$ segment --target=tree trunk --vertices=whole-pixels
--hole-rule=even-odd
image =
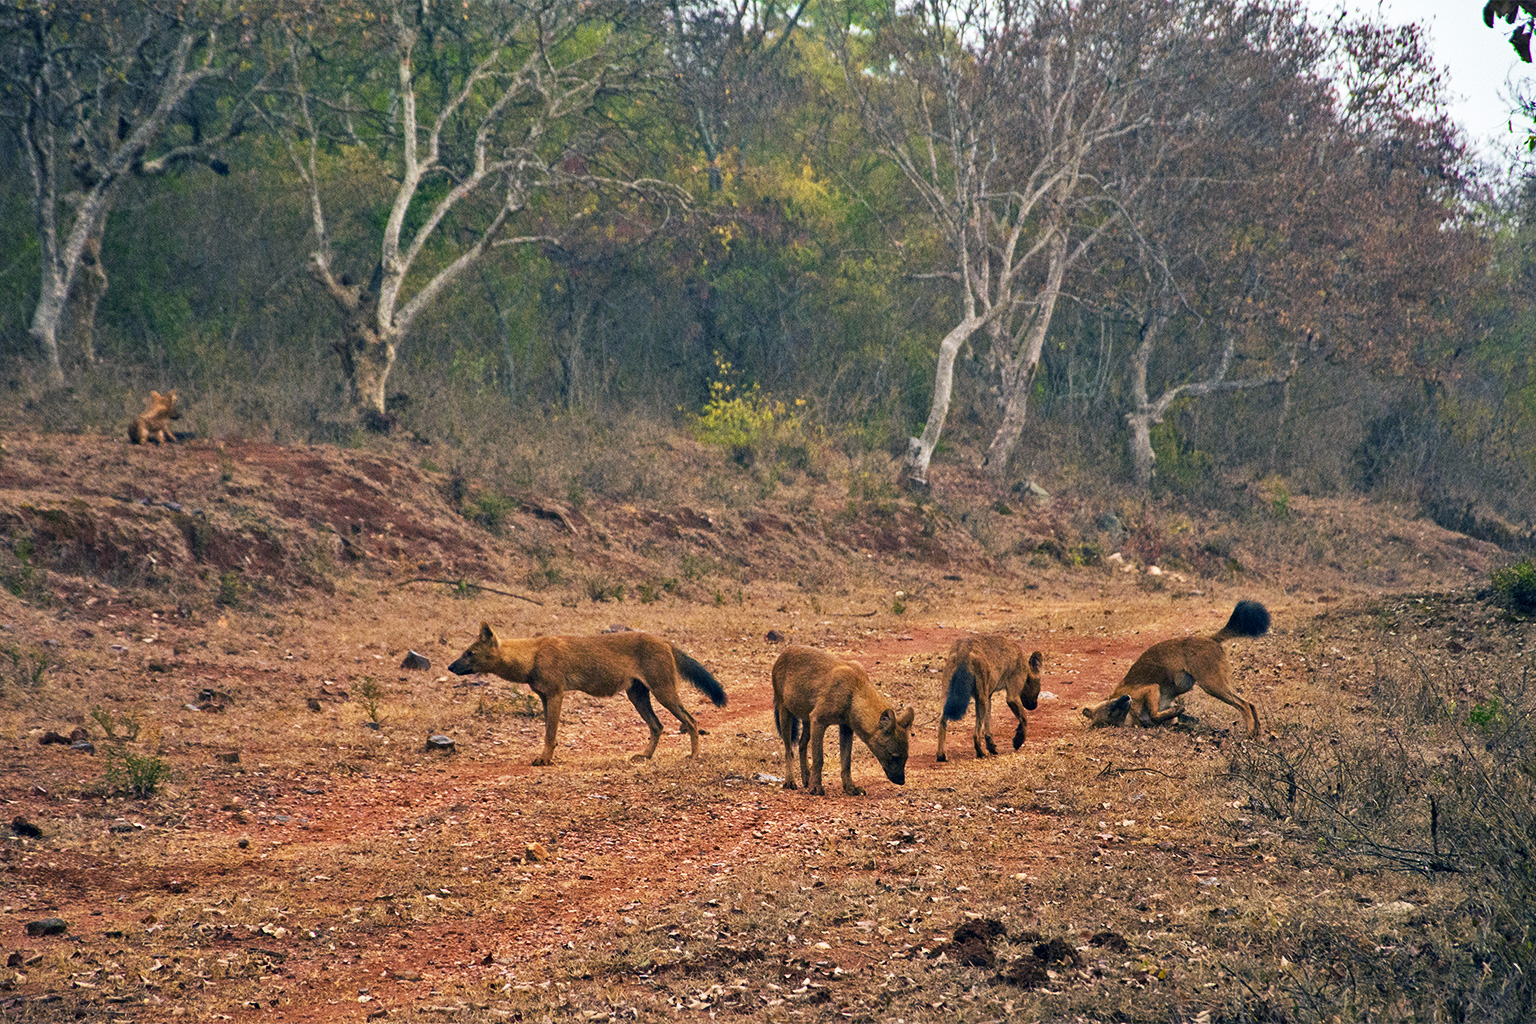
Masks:
[[[954,364],[960,348],[982,323],[982,319],[972,316],[965,319],[950,331],[941,342],[937,364],[933,397],[927,421],[922,436],[910,438],[904,464],[909,482],[923,487],[927,487],[929,466],[943,429],[952,395]]]
[[[1001,480],[1006,471],[1008,461],[1022,434],[1026,418],[1028,399],[1056,304],[1060,294],[1067,262],[1068,239],[1066,233],[1060,231],[1052,245],[1046,280],[1040,293],[1034,317],[1027,331],[1022,351],[1017,357],[1009,358],[1004,354],[1003,385],[1004,415],[980,466],[996,480]]]
[[[1130,432],[1128,440],[1134,480],[1143,489],[1150,487],[1154,474],[1155,456],[1150,437],[1150,427],[1154,421],[1149,410],[1144,408],[1132,413],[1127,413],[1126,418]]]
[[[51,272],[52,268],[45,267],[41,291],[29,332],[47,362],[47,371],[50,384],[54,386],[62,386],[65,382],[57,339],[67,295],[64,282]]]
[[[96,362],[96,352],[94,342],[94,324],[99,304],[108,288],[109,282],[101,258],[101,244],[102,224],[86,241],[81,253],[80,266],[66,307],[70,323],[69,336],[87,365]]]
[[[387,423],[385,397],[388,376],[396,357],[396,346],[392,338],[384,337],[368,323],[350,318],[343,328],[343,338],[334,345],[340,356],[351,409],[371,427],[377,428]]]

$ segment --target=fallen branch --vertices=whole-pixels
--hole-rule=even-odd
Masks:
[[[1171,775],[1154,768],[1144,767],[1117,768],[1110,761],[1097,775],[1101,778],[1115,777],[1130,772],[1144,772],[1156,774],[1177,781],[1183,781],[1184,777]]]
[[[510,592],[471,582],[464,579],[449,579],[416,577],[398,583],[397,586],[403,586],[412,583],[425,582],[443,584],[464,588],[471,588],[513,598],[519,599],[543,607],[543,602],[521,594]]]

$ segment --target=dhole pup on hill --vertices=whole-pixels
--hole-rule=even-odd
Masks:
[[[573,690],[604,698],[624,691],[651,731],[646,751],[632,760],[650,759],[664,729],[650,702],[652,694],[678,720],[691,739],[691,758],[699,755],[698,723],[680,701],[677,681],[680,674],[718,706],[728,703],[722,686],[703,665],[663,639],[637,631],[578,637],[563,636],[499,639],[488,624],[482,623],[479,637],[448,669],[455,674],[491,673],[515,683],[525,683],[544,702],[545,742],[542,753],[531,762],[537,766],[552,764],[561,707],[565,692]]]
[[[1027,726],[1025,710],[1036,710],[1041,686],[1042,654],[1037,650],[1026,658],[1018,645],[1005,636],[994,634],[961,637],[952,645],[941,679],[947,683],[947,695],[939,722],[936,761],[946,762],[946,722],[959,720],[974,700],[976,720],[973,742],[977,758],[997,754],[990,723],[991,695],[1000,690],[1004,691],[1006,704],[1018,720],[1012,743],[1016,751],[1025,741]]]
[[[1268,631],[1271,615],[1261,603],[1246,600],[1238,602],[1225,626],[1210,637],[1186,637],[1162,641],[1144,650],[1106,702],[1081,708],[1092,726],[1121,725],[1134,708],[1138,723],[1151,726],[1170,719],[1182,711],[1177,698],[1198,685],[1210,695],[1240,711],[1250,738],[1259,732],[1259,718],[1256,708],[1232,689],[1231,668],[1221,643],[1232,637],[1259,637]]]
[[[165,443],[174,438],[174,434],[167,429],[168,421],[181,418],[181,413],[177,406],[177,392],[173,390],[162,396],[158,391],[152,391],[144,412],[134,420],[129,429],[129,440],[135,444],[143,444],[152,438],[158,443]]]
[[[846,795],[859,796],[865,792],[851,781],[852,740],[856,734],[876,757],[889,780],[898,785],[904,785],[910,732],[915,712],[910,708],[898,714],[870,682],[864,668],[817,649],[798,645],[787,648],[773,664],[774,716],[785,749],[785,789],[796,790],[793,747],[798,739],[801,780],[812,795],[824,795],[822,780],[825,731],[835,723],[839,730],[842,787]],[[812,748],[811,761],[807,763],[807,747]]]

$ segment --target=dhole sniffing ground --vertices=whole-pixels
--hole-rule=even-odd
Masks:
[[[1499,609],[1482,589],[1498,551],[1385,509],[1296,499],[1285,522],[1249,524],[1245,545],[1175,574],[986,554],[952,521],[913,534],[949,547],[945,558],[915,559],[886,540],[933,510],[846,514],[840,499],[797,492],[740,510],[593,501],[582,509],[530,495],[492,531],[455,513],[439,476],[384,453],[191,443],[146,451],[90,438],[6,437],[0,512],[11,542],[0,606],[0,789],[12,827],[0,848],[0,1020],[641,1020],[731,1017],[779,1021],[1254,1020],[1520,1019],[1522,937],[1510,908],[1530,896],[1517,835],[1489,816],[1480,834],[1510,836],[1501,886],[1454,780],[1523,742],[1533,627]],[[535,700],[499,679],[447,673],[485,620],[510,634],[592,633],[620,624],[662,635],[706,664],[730,694],[724,709],[683,692],[705,733],[698,763],[670,721],[653,761],[632,764],[649,732],[627,700],[567,696],[554,767],[532,768],[544,731]],[[858,743],[852,772],[865,797],[784,792],[768,668],[787,643],[813,644],[860,662],[895,705],[917,710],[905,787],[892,786]],[[1246,741],[1232,711],[1195,690],[1184,702],[1199,721],[1157,730],[1088,730],[1077,708],[1104,696],[1150,642],[1220,629],[1239,596],[1263,600],[1275,617],[1270,635],[1228,644],[1237,690],[1260,709],[1260,739]],[[1045,654],[1043,691],[1023,749],[981,761],[952,742],[949,764],[933,760],[945,651],[966,630],[1002,632]],[[94,754],[39,739],[86,731]],[[26,924],[56,916],[65,934],[28,936]],[[476,581],[528,599],[415,578]],[[398,669],[408,649],[428,656],[430,670]],[[1529,794],[1516,777],[1500,785],[1511,807]],[[451,755],[425,749],[432,732],[455,740]]]

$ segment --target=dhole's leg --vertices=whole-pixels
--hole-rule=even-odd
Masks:
[[[682,704],[678,696],[675,681],[669,684],[658,683],[651,691],[659,702],[680,721],[683,730],[689,734],[691,743],[691,756],[694,760],[698,758],[699,735],[696,721],[691,714]]]
[[[784,748],[784,764],[785,776],[783,788],[787,790],[794,790],[798,788],[795,779],[795,761],[793,752],[796,734],[795,724],[799,721],[786,710],[776,699],[775,719]]]
[[[535,758],[532,764],[536,766],[544,766],[552,764],[560,712],[563,701],[563,691],[558,690],[548,695],[540,694],[543,701],[546,731],[544,749],[541,755]]]
[[[810,727],[807,733],[806,740],[810,747],[810,780],[808,786],[809,793],[820,796],[825,793],[822,783],[822,777],[824,761],[824,735],[830,723],[817,717],[813,714],[810,719]],[[802,746],[802,757],[804,751]]]
[[[937,746],[936,761],[942,763],[947,762],[946,749],[946,740],[947,722],[941,709],[938,727]]]
[[[1232,689],[1225,665],[1219,673],[1197,681],[1203,690],[1218,700],[1229,705],[1241,713],[1250,738],[1257,736],[1260,726],[1256,707],[1235,693]]]
[[[978,759],[986,756],[983,752],[983,742],[987,753],[996,756],[997,750],[990,731],[990,707],[991,695],[988,680],[979,674],[975,697],[976,711],[976,722],[973,743]]]
[[[841,775],[843,791],[846,795],[855,796],[863,795],[865,791],[853,783],[851,776],[851,758],[853,746],[854,732],[850,726],[840,723],[839,728]]]
[[[1017,719],[1016,729],[1012,739],[1013,750],[1017,750],[1024,744],[1027,730],[1027,719],[1022,703],[1016,696],[1008,695],[1006,699],[1007,706]]]
[[[811,736],[810,729],[810,719],[799,720],[800,726],[798,752],[802,786],[810,787],[811,774],[808,754]],[[819,773],[816,778],[819,780]]]
[[[650,729],[650,742],[644,753],[633,755],[631,759],[637,761],[650,759],[653,755],[663,731],[660,721],[654,710],[650,697],[650,692],[640,681],[634,681],[628,689],[626,694]]]

